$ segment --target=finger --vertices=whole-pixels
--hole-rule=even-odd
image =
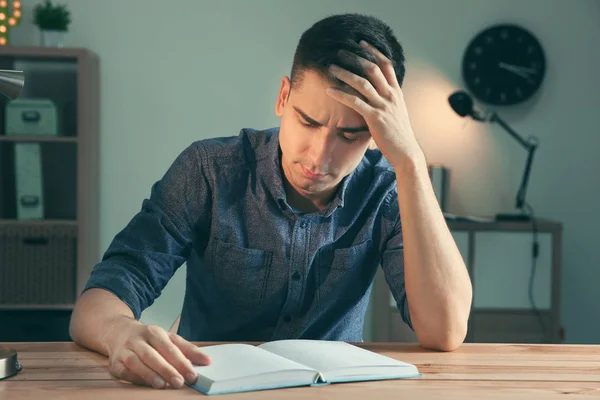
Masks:
[[[326,91],[327,94],[336,100],[359,113],[361,115],[366,119],[373,111],[373,107],[368,104],[363,100],[358,97],[358,96],[346,93],[342,90],[330,87]]]
[[[128,370],[125,367],[119,379],[125,381],[138,385],[143,386],[149,386],[148,381],[147,383],[144,379]]]
[[[338,53],[340,60],[351,65],[358,64],[359,66],[359,70],[364,71],[365,75],[367,75],[368,79],[380,96],[387,99],[391,99],[391,87],[380,68],[377,64],[346,50],[340,50]]]
[[[124,367],[119,376],[121,378],[131,381],[136,380],[136,376],[142,379],[146,383],[158,389],[166,388],[166,380],[156,371],[150,367],[148,365],[140,356],[133,351],[129,351],[122,357],[122,363]]]
[[[170,334],[169,336],[171,341],[180,349],[185,357],[191,361],[193,365],[209,365],[212,361],[210,357],[206,354],[197,346],[189,342],[180,336],[176,334]]]
[[[335,64],[330,64],[330,70],[334,76],[354,89],[368,100],[369,103],[375,107],[383,106],[383,100],[382,98],[370,82],[366,79],[355,74]]]
[[[212,361],[209,356],[205,354],[196,346],[190,343],[177,334],[170,334],[169,337],[172,343],[177,346],[185,358],[190,361],[186,365],[183,375],[187,381],[191,384],[195,383],[197,378],[197,373],[193,365],[209,365]]]
[[[150,369],[156,373],[166,382],[170,383],[174,388],[178,388],[182,387],[184,383],[184,379],[174,366],[169,363],[152,345],[142,341],[138,341],[132,348],[145,367]],[[134,372],[146,379],[144,375],[126,364],[126,366]]]
[[[177,370],[178,374],[190,383],[195,381],[197,376],[191,361],[182,352],[177,345],[173,343],[169,334],[161,328],[157,328],[150,331],[152,332],[149,336],[149,344],[172,366]]]
[[[363,40],[360,41],[360,45],[371,52],[377,60],[377,63],[381,70],[387,81],[392,87],[399,88],[399,86],[395,71],[392,62],[381,52],[374,46]]]

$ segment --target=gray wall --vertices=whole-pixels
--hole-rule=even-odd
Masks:
[[[498,111],[522,135],[536,134],[542,142],[534,164],[528,198],[539,216],[564,222],[562,314],[568,343],[598,343],[600,339],[600,305],[597,284],[600,280],[597,205],[600,197],[599,162],[600,136],[596,114],[600,107],[600,54],[598,50],[600,1],[535,0],[371,1],[345,0],[316,1],[146,0],[62,0],[72,9],[74,22],[66,44],[91,48],[101,56],[101,246],[102,250],[138,209],[150,188],[184,147],[194,140],[215,136],[236,135],[242,127],[264,128],[278,123],[273,110],[281,76],[288,73],[295,44],[303,30],[315,21],[331,13],[353,11],[369,13],[383,18],[392,26],[406,50],[408,72],[404,88],[413,125],[430,161],[447,164],[452,170],[451,212],[484,215],[511,210],[526,154],[500,127],[485,126],[457,118],[447,106],[446,96],[461,86],[460,67],[462,51],[476,32],[495,22],[515,22],[533,31],[543,43],[548,61],[547,78],[539,96],[527,105]],[[181,270],[155,305],[144,314],[145,321],[168,326],[180,309],[184,276]],[[13,44],[37,44],[37,30],[30,24],[33,0],[24,0],[24,22],[12,33]]]

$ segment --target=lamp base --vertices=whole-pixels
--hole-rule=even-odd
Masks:
[[[495,220],[498,221],[516,221],[525,222],[530,221],[532,220],[531,215],[526,214],[522,213],[500,213],[495,215]]]
[[[17,374],[22,368],[17,358],[17,352],[12,349],[4,349],[0,346],[0,380],[10,377]]]

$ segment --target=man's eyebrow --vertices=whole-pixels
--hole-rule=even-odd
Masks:
[[[337,129],[343,132],[351,134],[356,134],[364,132],[369,132],[369,130],[368,126],[362,126],[358,127],[338,127]]]
[[[304,119],[312,125],[318,126],[322,126],[324,125],[315,120],[311,118],[305,113],[297,107],[295,105],[294,107],[295,111]]]
[[[361,126],[357,127],[338,127],[337,129],[340,131],[351,134],[355,134],[363,132],[368,132],[369,130],[368,126]],[[317,126],[322,126],[324,125],[315,120],[311,118],[302,111],[298,107],[294,106],[294,110],[305,120],[312,125]]]

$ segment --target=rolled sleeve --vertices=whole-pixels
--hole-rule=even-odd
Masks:
[[[382,267],[386,281],[396,302],[403,321],[413,330],[406,293],[404,267],[404,253],[401,223],[397,199],[394,191],[387,196],[385,205],[386,209],[385,215],[385,219],[389,226],[390,233],[382,253]]]
[[[200,143],[195,143],[187,148],[180,154],[161,179],[152,186],[150,198],[143,200],[141,209],[122,230],[116,235],[99,263],[95,265],[84,289],[99,288],[110,291],[130,307],[136,319],[140,318],[143,310],[153,304],[175,272],[188,259],[192,246],[192,241],[204,231],[208,231],[210,223],[210,206],[211,198],[209,186],[202,165]]]

